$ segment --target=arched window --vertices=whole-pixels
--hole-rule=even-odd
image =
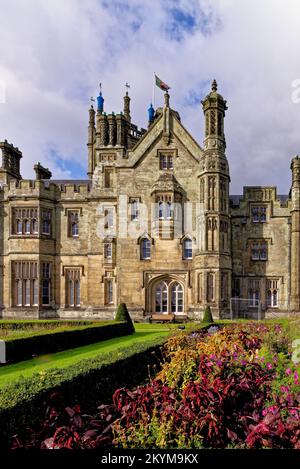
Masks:
[[[183,242],[183,258],[186,259],[192,259],[192,240],[189,238],[185,238]]]
[[[172,313],[183,313],[183,289],[182,285],[177,282],[176,282],[171,285],[171,309]]]
[[[168,287],[166,283],[165,282],[161,282],[156,286],[155,297],[155,309],[157,313],[167,313],[168,311]]]
[[[174,212],[173,208],[173,204],[170,202],[169,201],[166,205],[166,218],[169,219],[173,218]]]
[[[24,225],[24,230],[25,234],[30,234],[31,232],[30,220],[25,220]]]
[[[21,220],[17,220],[17,234],[22,234],[22,222]]]
[[[39,233],[38,232],[38,224],[37,220],[33,219],[35,220],[32,220],[32,232],[35,234]]]
[[[141,259],[150,259],[151,257],[151,243],[150,239],[146,238],[143,238],[141,242]]]
[[[158,209],[158,211],[159,219],[163,219],[164,217],[164,206],[163,202],[159,202]]]

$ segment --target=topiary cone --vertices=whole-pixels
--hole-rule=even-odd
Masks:
[[[205,308],[204,315],[202,321],[204,323],[213,323],[214,321],[212,315],[210,306],[207,305]]]
[[[115,319],[117,321],[123,321],[128,323],[129,329],[131,333],[135,332],[135,329],[131,318],[126,305],[125,303],[121,303],[118,307],[116,312]]]

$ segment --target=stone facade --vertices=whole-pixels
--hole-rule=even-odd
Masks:
[[[249,315],[274,316],[298,313],[300,308],[300,158],[292,159],[292,186],[289,195],[278,196],[275,187],[245,187],[243,196],[229,195],[229,167],[225,152],[224,119],[227,106],[214,81],[210,92],[202,102],[205,122],[204,144],[202,149],[182,124],[179,114],[170,107],[169,94],[165,92],[165,105],[154,112],[150,107],[148,129],[139,129],[131,123],[129,95],[124,96],[124,113],[107,115],[103,110],[104,101],[100,92],[97,111],[91,106],[89,113],[88,140],[88,180],[52,180],[50,171],[39,163],[35,166],[36,180],[23,180],[20,173],[21,151],[5,141],[1,143],[2,156],[0,201],[1,205],[0,258],[0,315],[5,318],[37,317],[81,317],[112,318],[118,303],[125,302],[133,317],[141,319],[153,313],[173,313],[200,319],[205,305],[210,304],[215,317],[231,317],[245,314]]]

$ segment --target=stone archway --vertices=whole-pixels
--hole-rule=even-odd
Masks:
[[[161,314],[176,314],[180,315],[185,314],[185,290],[184,285],[180,281],[175,278],[169,276],[167,277],[161,277],[154,279],[149,287],[151,310],[152,313]]]

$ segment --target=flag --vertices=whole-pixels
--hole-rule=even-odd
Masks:
[[[169,86],[165,83],[156,75],[155,76],[155,82],[156,86],[157,86],[162,90],[168,91],[170,88],[170,86]]]

